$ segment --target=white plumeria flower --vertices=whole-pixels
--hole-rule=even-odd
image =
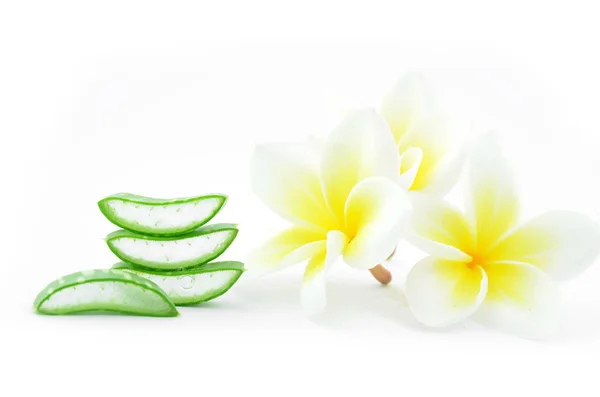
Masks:
[[[577,213],[565,211],[548,212],[518,227],[519,204],[511,172],[496,143],[494,134],[482,138],[475,146],[471,157],[469,197],[466,216],[445,202],[425,195],[415,197],[413,204],[415,208],[412,224],[415,235],[408,238],[417,246],[431,255],[416,264],[407,277],[405,291],[410,308],[418,320],[426,325],[438,327],[456,323],[470,316],[482,324],[527,337],[543,337],[555,329],[557,317],[557,289],[554,281],[568,279],[588,268],[599,253],[600,241],[600,227],[587,217]]]
[[[449,124],[446,119],[433,111],[431,96],[423,77],[416,73],[409,73],[398,82],[384,98],[381,112],[391,128],[398,150],[401,156],[400,175],[400,182],[402,186],[409,190],[441,196],[445,195],[456,183],[464,161],[464,153],[455,142],[456,138],[450,131]]]
[[[257,147],[252,160],[252,185],[257,196],[276,213],[294,225],[290,228],[272,238],[252,253],[246,263],[249,270],[271,272],[309,259],[303,279],[301,298],[304,307],[309,314],[317,313],[326,306],[325,275],[332,264],[341,256],[347,264],[358,269],[369,269],[377,265],[391,254],[409,221],[411,205],[406,193],[397,182],[400,160],[392,135],[385,121],[374,110],[362,110],[348,115],[322,145],[307,144],[268,144]]]

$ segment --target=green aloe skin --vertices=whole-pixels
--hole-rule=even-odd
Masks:
[[[231,244],[237,235],[238,230],[235,224],[213,224],[215,225],[204,226],[184,235],[173,237],[159,237],[142,235],[123,230],[113,232],[106,237],[106,242],[110,250],[120,259],[125,262],[151,269],[167,270],[182,269],[197,266],[212,261],[221,255]]]
[[[174,304],[163,290],[155,283],[145,278],[126,271],[113,269],[105,270],[90,270],[74,273],[55,280],[40,292],[34,302],[34,308],[38,313],[52,315],[60,315],[99,311],[158,317],[172,317],[177,316],[178,312]]]
[[[115,264],[112,268],[130,272],[148,279],[152,281],[162,288],[175,305],[191,305],[209,301],[223,295],[236,283],[244,271],[244,266],[241,262],[233,261],[225,261],[201,265],[181,270],[164,271],[147,269],[123,262]]]
[[[223,207],[227,200],[227,196],[222,194],[213,194],[177,199],[157,199],[126,193],[120,193],[104,198],[98,202],[99,208],[108,220],[123,229],[147,235],[160,236],[174,236],[190,232],[211,220]]]

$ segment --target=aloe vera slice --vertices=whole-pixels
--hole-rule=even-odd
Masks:
[[[191,267],[209,262],[217,258],[228,248],[235,238],[238,232],[237,226],[230,224],[216,224],[208,226],[204,226],[190,233],[176,237],[161,237],[141,235],[123,230],[113,232],[106,237],[106,242],[113,253],[123,261],[148,268],[161,270],[182,269]]]
[[[178,312],[173,303],[162,289],[153,282],[130,272],[110,269],[106,270],[90,270],[74,273],[55,280],[40,292],[34,302],[34,308],[38,313],[54,315],[59,315],[95,311],[103,311],[160,317],[170,317],[177,316]]]
[[[120,262],[114,265],[112,269],[118,269],[128,271],[148,279],[152,281],[162,288],[176,305],[186,305],[195,304],[208,301],[218,297],[227,292],[237,281],[244,271],[244,267],[243,263],[235,261],[223,261],[197,266],[183,270],[169,271],[161,271],[145,269],[128,263]]]
[[[124,229],[143,234],[158,236],[172,236],[187,233],[203,225],[213,218],[222,208],[227,200],[227,195],[214,194],[178,199],[156,199],[125,193],[121,193],[106,197],[97,203],[100,210],[110,222]]]

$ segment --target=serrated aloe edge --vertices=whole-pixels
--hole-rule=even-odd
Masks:
[[[223,261],[198,266],[182,270],[164,271],[147,269],[123,262],[115,264],[112,268],[130,272],[148,279],[159,285],[176,305],[191,305],[209,301],[226,293],[238,280],[244,271],[243,263],[235,261]]]
[[[34,302],[34,310],[41,314],[60,315],[99,311],[158,317],[173,317],[178,315],[177,309],[166,293],[154,282],[130,272],[113,269],[102,270],[98,269],[78,272],[59,278],[51,283],[39,293]]]
[[[227,200],[227,196],[223,194],[213,194],[177,199],[157,199],[126,193],[120,193],[106,197],[98,202],[99,209],[110,222],[126,230],[148,235],[161,236],[173,236],[187,233],[207,223],[222,209]]]
[[[184,235],[173,237],[166,237],[146,236],[122,230],[111,233],[106,238],[106,242],[111,251],[120,259],[125,262],[151,269],[170,270],[188,268],[209,262],[217,258],[231,245],[238,233],[237,225],[231,224],[213,224],[215,225],[204,226]]]

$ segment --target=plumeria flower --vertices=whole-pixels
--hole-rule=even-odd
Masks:
[[[510,170],[496,143],[494,135],[487,135],[475,144],[470,163],[470,185],[466,216],[445,202],[431,197],[421,196],[414,199],[415,212],[411,222],[416,236],[409,238],[415,245],[431,255],[417,263],[407,276],[405,291],[410,308],[419,321],[430,326],[446,326],[470,317],[485,325],[529,337],[543,337],[555,329],[557,317],[557,292],[556,281],[569,279],[585,270],[598,255],[600,244],[600,227],[585,216],[574,212],[562,211],[549,212],[519,226],[519,202]]]
[[[409,191],[409,198],[416,194],[427,194],[441,197],[447,194],[457,181],[463,166],[467,145],[457,143],[457,134],[453,133],[448,120],[434,111],[432,97],[423,77],[419,74],[413,72],[404,76],[383,99],[381,113],[390,126],[400,158],[399,183]],[[374,277],[383,284],[389,283],[392,278],[391,274],[382,264],[370,270]]]
[[[255,193],[273,211],[292,224],[290,228],[275,236],[253,252],[247,260],[247,269],[257,271],[275,271],[308,260],[302,283],[301,301],[308,313],[313,314],[323,309],[326,303],[325,276],[333,263],[340,257],[349,265],[358,269],[369,269],[377,265],[391,254],[410,218],[411,205],[406,193],[397,182],[400,159],[391,133],[385,121],[374,110],[364,110],[349,114],[321,145],[311,143],[289,144],[268,144],[257,147],[252,160],[252,182]]]
[[[437,114],[432,104],[431,94],[422,76],[416,73],[409,73],[399,81],[383,99],[381,113],[388,123],[393,134],[401,158],[400,175],[400,183],[408,190],[441,196],[445,195],[455,184],[461,171],[464,159],[464,152],[461,145],[456,145],[457,137],[452,133],[447,119]]]

